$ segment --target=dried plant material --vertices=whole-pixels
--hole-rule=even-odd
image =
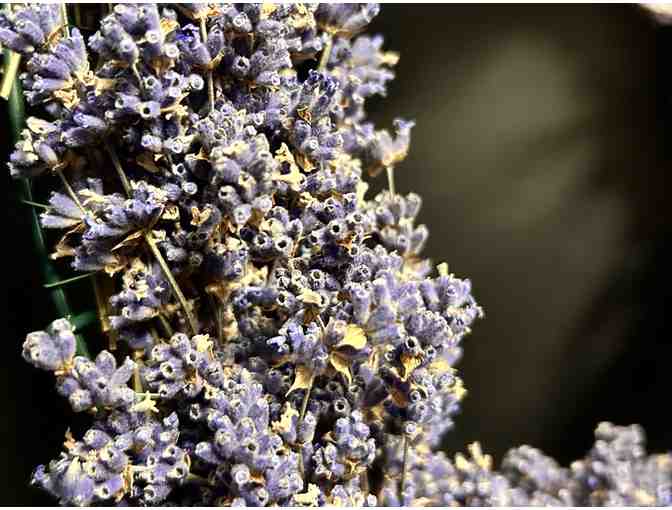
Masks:
[[[406,381],[411,374],[422,362],[422,361],[420,356],[413,356],[405,353],[400,356],[404,372],[402,380]]]
[[[111,251],[116,251],[127,246],[137,244],[141,242],[144,235],[144,231],[137,231],[132,233],[127,236],[119,243],[112,247]]]
[[[159,410],[156,406],[156,402],[149,395],[145,395],[140,401],[133,405],[130,409],[131,412],[139,412],[159,413]]]
[[[344,376],[348,384],[352,384],[352,377],[350,369],[349,364],[346,358],[335,352],[332,352],[329,357],[330,364],[336,371]]]
[[[318,306],[322,305],[322,296],[318,293],[309,289],[304,289],[298,297],[303,303]]]
[[[312,381],[312,374],[310,370],[304,366],[300,365],[296,367],[295,374],[295,379],[293,384],[286,394],[287,396],[291,393],[296,390],[303,389],[307,389],[311,387]]]
[[[166,206],[160,218],[168,221],[175,220],[179,220],[180,216],[179,207],[173,204]]]
[[[346,327],[345,335],[342,341],[338,343],[336,347],[341,347],[348,346],[353,348],[356,350],[360,350],[364,348],[367,343],[366,334],[362,328],[354,324],[348,324]]]
[[[310,173],[317,168],[315,164],[310,160],[310,158],[303,154],[297,154],[296,161],[299,167],[306,173]]]
[[[305,493],[295,495],[293,499],[296,503],[308,506],[317,506],[319,497],[321,493],[316,485],[311,483],[308,487]]]
[[[286,403],[282,414],[280,420],[272,423],[272,430],[276,433],[289,433],[294,425],[294,419],[299,417],[299,412],[295,409],[288,403]]]
[[[197,226],[201,225],[207,221],[210,217],[212,213],[212,208],[205,208],[202,210],[200,210],[196,207],[192,207],[191,210],[192,219],[191,222],[192,225]]]
[[[468,446],[468,449],[471,455],[478,466],[487,471],[491,470],[492,466],[492,457],[489,455],[484,455],[482,451],[481,446],[479,442],[475,442]]]
[[[499,473],[477,445],[454,461],[437,451],[442,436],[451,428],[466,390],[452,365],[474,321],[483,315],[467,279],[456,278],[443,263],[435,271],[423,252],[429,230],[418,222],[421,197],[394,188],[393,170],[408,153],[413,122],[395,119],[392,131],[378,129],[367,115],[367,100],[385,94],[399,55],[385,49],[380,36],[357,35],[379,11],[376,4],[125,4],[93,6],[91,12],[102,13],[99,26],[83,35],[66,18],[75,5],[15,4],[0,13],[0,43],[20,55],[23,94],[35,115],[18,134],[9,162],[10,175],[20,179],[54,176],[49,204],[40,217],[43,226],[67,233],[56,249],[83,278],[106,271],[115,287],[95,299],[104,328],[121,342],[116,352],[101,350],[94,359],[80,354],[72,323],[66,317],[28,335],[22,349],[23,359],[55,376],[57,389],[75,412],[91,415],[92,427],[79,437],[69,436],[60,457],[37,468],[30,481],[65,506],[109,505],[132,506],[215,505],[254,506],[341,505],[359,506],[557,504],[669,504],[670,456],[646,457],[642,430],[603,424],[596,431],[597,446],[570,469],[563,469],[533,449],[520,448],[506,455]],[[389,188],[368,199],[363,175],[387,170]],[[86,311],[72,319],[81,325],[94,314]]]
[[[193,341],[195,345],[196,350],[202,353],[209,352],[213,346],[213,342],[208,334],[201,334],[193,336]]]
[[[447,361],[443,358],[438,358],[431,363],[427,368],[431,371],[437,373],[452,373],[454,370]]]

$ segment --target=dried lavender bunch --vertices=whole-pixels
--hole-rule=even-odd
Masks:
[[[368,199],[363,174],[391,173],[407,154],[413,122],[396,120],[393,133],[375,128],[366,117],[366,98],[384,94],[399,56],[382,49],[383,38],[358,35],[378,12],[376,4],[117,4],[100,19],[98,31],[87,37],[68,25],[60,5],[18,5],[0,14],[0,42],[23,57],[24,71],[20,76],[27,100],[39,117],[30,117],[8,165],[14,177],[58,174],[61,186],[53,191],[42,226],[65,231],[53,257],[71,258],[73,270],[108,275],[116,286],[102,323],[109,324],[110,346],[93,360],[75,355],[73,327],[65,318],[27,337],[22,355],[35,366],[55,373],[57,391],[69,400],[75,412],[90,412],[94,423],[81,440],[68,436],[61,458],[37,469],[31,481],[65,504],[300,505],[452,504],[457,505],[547,504],[664,504],[669,501],[670,456],[645,458],[640,439],[604,425],[594,453],[567,472],[533,449],[512,450],[498,474],[477,446],[453,463],[436,450],[443,433],[451,428],[465,391],[454,367],[461,356],[461,341],[482,311],[471,294],[471,284],[421,256],[429,231],[416,223],[421,197],[390,190]]]

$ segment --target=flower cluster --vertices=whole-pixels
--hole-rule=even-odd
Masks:
[[[398,443],[388,442],[387,453],[391,459],[388,484],[384,487],[382,504],[392,506],[576,506],[670,506],[672,502],[672,455],[647,455],[642,431],[638,426],[620,427],[604,421],[596,429],[594,446],[584,459],[576,461],[568,468],[564,468],[535,448],[524,446],[512,449],[505,456],[499,471],[493,469],[491,457],[483,454],[478,442],[470,446],[470,458],[458,453],[452,462],[443,452],[436,453],[419,447],[410,452],[405,467],[410,471],[401,493],[393,476],[402,470],[402,460]]]
[[[39,466],[33,474],[31,482],[56,497],[62,505],[87,506],[96,503],[108,504],[131,499],[142,504],[156,504],[164,502],[173,489],[187,482],[191,462],[185,450],[176,444],[180,435],[178,416],[174,413],[161,420],[143,411],[120,410],[98,415],[92,428],[85,433],[81,441],[77,441],[70,435],[66,435],[65,450],[58,460],[51,461],[48,467]]]
[[[364,174],[392,173],[408,152],[413,122],[396,119],[392,131],[378,129],[366,118],[366,99],[384,95],[399,55],[384,50],[381,36],[358,35],[379,11],[376,4],[116,4],[104,13],[95,34],[72,29],[59,6],[16,5],[0,14],[0,42],[23,57],[23,94],[40,117],[30,117],[9,161],[10,173],[17,178],[57,175],[60,183],[41,218],[43,227],[64,231],[53,257],[71,259],[75,271],[96,273],[114,288],[101,308],[105,332],[116,340],[93,360],[75,354],[73,326],[64,318],[25,339],[23,355],[32,365],[55,373],[57,390],[79,411],[89,411],[95,423],[80,441],[68,436],[61,458],[36,469],[32,481],[64,504],[299,505],[375,506],[426,502],[439,505],[577,502],[644,504],[665,501],[669,456],[655,460],[628,453],[639,440],[608,429],[590,457],[573,467],[571,475],[531,448],[512,451],[498,475],[477,446],[454,463],[435,451],[457,412],[465,391],[455,367],[472,324],[483,312],[471,294],[471,283],[422,257],[429,230],[417,222],[422,199],[390,190],[368,198]],[[619,462],[635,468],[625,481]]]

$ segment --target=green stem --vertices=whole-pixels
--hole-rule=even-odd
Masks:
[[[117,155],[115,150],[108,144],[106,144],[106,149],[111,158],[114,167],[117,173],[126,194],[130,197],[131,195],[131,186],[129,181],[125,173]]]
[[[163,314],[159,313],[157,317],[159,322],[160,323],[165,334],[169,338],[173,336],[174,332],[170,324],[166,318]]]
[[[138,83],[138,85],[140,89],[144,94],[145,91],[144,83],[143,81],[140,73],[137,66],[137,61],[132,64],[131,68],[134,75]]]
[[[211,481],[199,475],[193,473],[189,473],[186,478],[186,482],[189,483],[194,483],[213,486],[211,485],[213,485]]]
[[[214,85],[213,72],[209,65],[207,72],[208,100],[209,98],[209,110],[212,111],[214,110],[214,104],[215,100],[214,93]],[[205,16],[200,17],[200,29],[201,37],[203,44],[206,44],[207,38],[208,37],[207,30],[207,26]]]
[[[314,381],[314,374],[311,374],[311,379],[310,377],[309,385],[306,389],[306,392],[303,399],[302,403],[302,407],[300,413],[299,423],[303,422],[307,408],[307,406]]]
[[[66,191],[70,197],[76,205],[82,212],[86,216],[87,212],[80,201],[76,193],[69,183],[62,171],[59,168],[56,172],[63,184]]]
[[[63,27],[63,29],[65,37],[70,37],[70,33],[68,21],[67,4],[65,3],[61,3],[60,6],[61,15]]]
[[[162,255],[150,232],[145,232],[144,238],[168,281],[186,317],[188,325],[191,331],[192,335],[196,335],[198,331],[197,325],[185,296],[182,292],[170,269]]]
[[[403,504],[406,487],[407,470],[409,446],[409,443],[407,434],[404,434],[403,439],[403,459],[402,463],[401,484],[400,483],[401,491],[401,496],[400,500]]]
[[[212,294],[208,294],[210,303],[213,310],[214,317],[216,326],[217,338],[219,342],[223,342],[223,320],[222,316],[221,309],[217,300]]]
[[[97,272],[90,272],[83,274],[77,275],[67,279],[53,282],[44,284],[44,288],[52,288],[64,285],[83,279],[87,278]]]
[[[299,422],[299,427],[304,419],[307,408],[307,406],[314,381],[315,376],[311,372],[311,377],[303,399],[300,413]],[[302,475],[304,479],[304,488],[306,487],[307,479],[305,475],[305,472],[303,460],[303,453],[300,448],[298,453],[299,461],[299,468]]]
[[[321,71],[325,70],[330,56],[333,44],[333,36],[330,36],[327,40],[323,49],[317,71]]]
[[[93,311],[87,311],[74,316],[70,317],[70,322],[75,326],[75,330],[80,330],[85,328],[98,321],[97,313]]]
[[[14,52],[9,50],[5,50],[4,53],[5,66],[1,85],[0,86],[0,95],[3,99],[8,100],[13,88],[21,58],[20,54]]]
[[[113,285],[112,280],[102,273],[91,273],[91,279],[95,296],[98,319],[101,331],[108,337],[108,346],[111,351],[116,350],[117,344],[117,335],[116,331],[112,330],[108,314],[108,299],[112,291]]]
[[[27,200],[23,199],[25,200],[21,200],[22,203],[47,210],[50,210],[52,207],[49,205],[31,201]]]
[[[394,198],[395,194],[394,168],[391,166],[387,166],[386,171],[391,198]]]

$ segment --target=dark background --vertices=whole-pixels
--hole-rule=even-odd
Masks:
[[[426,201],[420,218],[432,231],[426,253],[436,262],[448,261],[451,271],[473,281],[475,295],[487,312],[464,343],[465,355],[460,367],[469,392],[455,430],[446,436],[446,450],[453,453],[476,439],[498,460],[509,447],[528,442],[566,463],[583,455],[592,443],[592,430],[601,419],[623,424],[640,423],[646,428],[651,451],[672,449],[672,425],[669,417],[672,359],[667,307],[670,303],[669,194],[672,70],[671,27],[659,27],[637,6],[548,5],[411,5],[385,5],[369,31],[385,33],[387,48],[402,53],[387,99],[374,101],[369,111],[380,126],[389,125],[396,115],[417,120],[410,156],[395,172],[398,192],[417,191]],[[33,253],[27,206],[18,204],[12,193],[18,187],[6,176],[9,194],[2,238],[7,296],[3,359],[2,504],[51,504],[51,500],[25,487],[32,468],[57,456],[67,427],[74,421],[72,411],[54,392],[51,375],[32,368],[19,357],[25,333],[45,327],[56,315],[43,289],[37,256]],[[8,150],[8,129],[1,123],[3,160]],[[380,177],[372,189],[385,185]]]

